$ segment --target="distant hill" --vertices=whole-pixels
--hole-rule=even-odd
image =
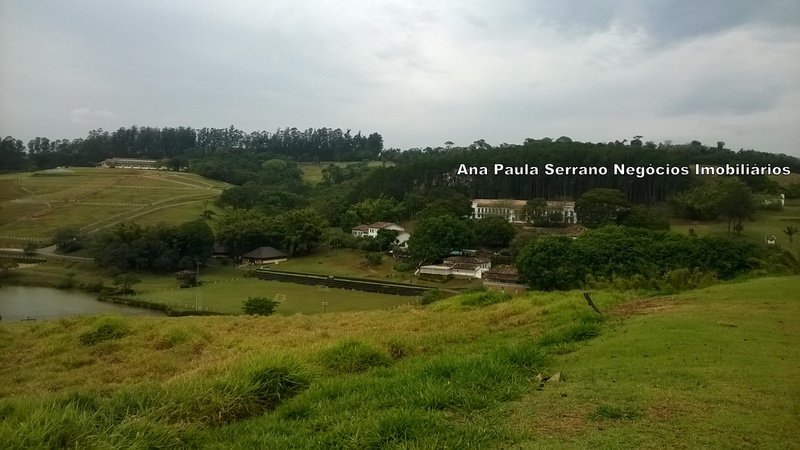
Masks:
[[[22,247],[26,242],[33,241],[45,242],[52,238],[56,230],[63,227],[74,227],[86,232],[92,232],[122,221],[177,224],[198,218],[205,209],[214,209],[213,202],[227,185],[221,182],[205,179],[197,175],[185,173],[162,171],[89,168],[70,168],[66,169],[0,175],[0,243],[4,246]]]

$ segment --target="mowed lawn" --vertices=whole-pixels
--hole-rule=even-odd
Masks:
[[[161,222],[177,224],[197,218],[219,195],[227,185],[191,174],[155,171],[93,168],[71,168],[59,170],[0,175],[0,207],[4,213],[0,215],[0,241],[22,247],[26,239],[49,240],[60,227],[74,227],[89,231],[113,224],[121,220],[131,220],[149,224]]]
[[[141,293],[133,298],[149,302],[165,304],[179,310],[201,309],[232,314],[241,314],[243,303],[248,297],[266,297],[270,299],[278,298],[281,302],[275,313],[287,315],[299,313],[304,314],[313,314],[327,312],[360,311],[376,309],[386,309],[418,302],[416,297],[412,297],[378,294],[352,290],[334,289],[250,278],[234,278],[227,280],[206,281],[202,286],[182,289],[175,287],[162,290],[155,290]]]
[[[395,271],[394,267],[397,262],[392,257],[385,255],[380,265],[368,265],[364,257],[364,252],[352,249],[339,249],[335,250],[321,249],[310,255],[292,258],[275,266],[275,270],[371,279],[379,281],[401,282],[436,287],[444,289],[457,289],[477,287],[481,286],[480,280],[458,279],[453,279],[444,283],[422,280],[414,275],[414,270],[403,272]]]
[[[772,236],[777,237],[777,244],[784,248],[797,250],[800,246],[800,236],[793,237],[795,242],[791,243],[787,235],[783,232],[789,225],[800,226],[800,199],[786,200],[786,206],[780,211],[759,210],[751,220],[746,220],[742,222],[743,227],[742,236],[751,241],[761,244],[765,243],[765,237]],[[688,234],[690,229],[694,229],[695,233],[701,236],[727,234],[727,221],[708,222],[675,220],[671,225],[671,230]]]
[[[202,305],[202,309],[231,314],[242,314],[242,302],[248,298],[261,296],[273,299],[279,294],[286,298],[275,311],[280,314],[311,314],[341,311],[359,311],[394,308],[398,306],[417,303],[418,297],[399,296],[338,289],[331,289],[243,277],[244,272],[229,266],[220,266],[201,270],[202,287],[180,289],[174,274],[159,275],[146,273],[135,274],[141,281],[132,286],[136,293],[131,297],[139,300],[166,304],[178,310],[191,310]],[[70,276],[75,286],[102,283],[106,286],[113,286],[112,272],[97,267],[90,261],[82,262],[55,260],[16,269],[9,276],[9,281],[19,284],[57,286]]]
[[[202,286],[180,289],[174,276],[144,275],[140,277],[142,281],[134,286],[139,300],[166,304],[176,309],[190,310],[200,307],[207,310],[232,314],[241,314],[243,301],[250,297],[284,298],[275,312],[286,315],[298,313],[305,314],[340,311],[357,311],[392,308],[402,305],[417,303],[418,297],[399,296],[330,288],[256,279],[243,277],[244,271],[228,266],[218,266],[201,270]]]

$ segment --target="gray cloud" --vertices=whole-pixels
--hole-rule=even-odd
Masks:
[[[464,145],[482,137],[492,143],[520,142],[526,137],[569,135],[580,140],[607,141],[642,134],[653,140],[725,140],[730,146],[800,154],[797,126],[800,91],[800,4],[793,0],[752,2],[745,0],[665,1],[508,0],[369,2],[238,1],[106,2],[88,0],[69,2],[0,2],[0,132],[22,138],[84,136],[89,129],[139,125],[237,126],[246,130],[330,126],[382,132],[387,145],[403,148],[441,144],[448,139]]]

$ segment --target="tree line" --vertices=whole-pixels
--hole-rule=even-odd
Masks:
[[[563,167],[587,166],[594,167],[624,164],[631,166],[669,166],[740,164],[788,167],[794,172],[800,172],[800,159],[791,156],[747,150],[731,151],[721,141],[715,146],[706,146],[697,141],[681,145],[644,143],[639,138],[629,142],[578,142],[563,136],[557,139],[527,139],[521,144],[505,144],[494,147],[481,140],[467,147],[452,146],[409,150],[383,149],[383,138],[377,132],[369,135],[327,128],[300,130],[293,128],[247,133],[235,128],[158,128],[133,126],[112,132],[93,129],[85,139],[53,140],[37,137],[26,144],[9,136],[0,142],[0,171],[39,169],[68,165],[92,165],[112,156],[159,159],[172,168],[188,167],[190,171],[206,177],[238,185],[260,182],[260,166],[271,158],[297,162],[382,160],[390,164],[373,170],[360,169],[355,181],[352,172],[337,166],[326,167],[323,172],[324,181],[328,186],[341,184],[350,180],[343,199],[349,204],[381,196],[404,202],[408,193],[424,193],[436,188],[446,187],[468,198],[575,199],[594,188],[619,189],[630,202],[651,205],[697,185],[699,177],[666,175],[639,178],[629,174],[512,176],[504,175],[458,175],[455,170],[459,165],[491,167],[495,163],[511,166],[552,164]],[[776,185],[763,176],[741,177],[754,191],[777,190]],[[800,185],[784,189],[790,197],[800,195]]]
[[[524,247],[517,258],[519,273],[533,288],[542,290],[571,289],[583,286],[592,278],[639,278],[644,282],[660,279],[666,274],[680,270],[688,274],[694,270],[724,279],[730,279],[754,269],[769,269],[769,273],[797,273],[798,263],[791,253],[765,249],[743,240],[718,237],[695,237],[664,231],[608,225],[585,233],[574,240],[562,237],[545,237],[532,242]]]
[[[215,128],[167,127],[161,128],[132,126],[111,132],[100,129],[90,131],[85,138],[73,139],[52,139],[45,137],[36,137],[26,144],[10,136],[5,137],[0,143],[0,171],[14,171],[32,169],[40,170],[61,166],[90,166],[112,157],[124,157],[163,160],[176,167],[188,165],[188,161],[219,153],[237,153],[249,156],[262,156],[263,160],[279,157],[287,157],[297,161],[353,161],[377,158],[383,149],[383,138],[378,132],[365,135],[358,131],[324,128],[300,130],[294,127],[280,128],[273,132],[259,131],[247,133],[232,126],[228,128]]]
[[[746,150],[735,152],[722,146],[708,147],[696,141],[683,145],[627,144],[619,142],[604,143],[576,142],[568,138],[561,138],[555,141],[548,139],[528,139],[521,145],[505,145],[494,147],[481,143],[465,147],[414,149],[403,152],[384,151],[382,158],[395,164],[375,171],[361,183],[357,190],[358,199],[373,197],[381,194],[400,199],[406,192],[444,186],[450,187],[470,198],[559,199],[575,199],[594,188],[617,189],[623,192],[629,201],[648,205],[664,201],[676,193],[691,188],[697,183],[699,177],[667,175],[638,178],[634,175],[608,173],[607,175],[560,175],[512,176],[500,174],[474,175],[458,175],[457,168],[462,164],[475,167],[490,166],[496,163],[508,166],[522,166],[526,164],[539,167],[549,164],[565,167],[587,166],[596,167],[611,167],[615,164],[634,166],[655,166],[718,165],[739,163],[788,167],[794,172],[800,172],[800,159],[791,156]],[[742,177],[745,182],[763,186],[769,182],[765,176]]]

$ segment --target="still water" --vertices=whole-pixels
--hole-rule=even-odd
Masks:
[[[18,321],[28,318],[39,320],[45,320],[82,315],[114,314],[129,315],[164,315],[160,312],[152,310],[108,303],[98,301],[93,295],[78,291],[40,287],[18,286],[2,286],[0,290],[0,316],[3,322]]]

